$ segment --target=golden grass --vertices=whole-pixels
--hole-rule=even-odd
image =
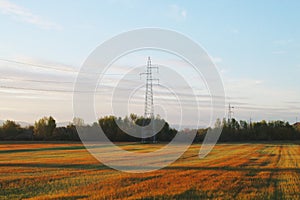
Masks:
[[[157,171],[140,174],[130,174],[117,171],[102,165],[92,156],[87,151],[81,144],[76,143],[58,144],[54,143],[38,144],[14,144],[0,144],[0,199],[300,199],[300,167],[300,146],[296,144],[218,144],[206,158],[198,159],[198,153],[201,145],[192,145],[186,153],[172,165]],[[144,152],[155,149],[160,148],[163,144],[149,144],[145,145],[133,144],[125,145],[121,147],[128,150]]]

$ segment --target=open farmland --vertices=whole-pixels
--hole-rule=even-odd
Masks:
[[[52,143],[41,144],[37,143],[29,144],[13,143],[9,144],[1,143],[0,148],[0,199],[125,199],[229,199],[300,199],[300,146],[296,144],[265,143],[251,144],[218,144],[210,154],[205,159],[198,159],[199,145],[192,145],[182,157],[170,166],[157,171],[139,174],[131,174],[117,171],[100,164],[96,159],[92,157],[80,143]],[[148,149],[154,149],[164,145],[161,144],[145,145],[137,144],[120,144],[124,149],[138,151]]]

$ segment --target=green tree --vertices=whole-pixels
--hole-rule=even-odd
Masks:
[[[2,126],[3,130],[11,130],[9,129],[14,130],[21,128],[20,125],[15,122],[11,120],[8,120],[4,122]]]
[[[11,120],[8,120],[4,122],[2,126],[3,136],[4,138],[9,139],[13,139],[22,131],[21,126],[17,123]]]
[[[56,123],[53,117],[49,116],[51,117],[44,117],[36,122],[35,121],[34,130],[34,135],[36,138],[46,140],[51,139],[53,132],[56,127]]]

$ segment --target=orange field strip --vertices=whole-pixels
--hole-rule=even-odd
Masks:
[[[15,144],[0,144],[0,199],[125,199],[228,199],[300,199],[300,170],[299,166],[300,158],[299,152],[300,146],[296,144],[218,144],[208,156],[203,159],[198,159],[199,144],[192,145],[184,155],[170,166],[157,171],[147,173],[133,174],[116,171],[99,163],[82,145],[77,143],[61,144]],[[163,144],[132,144],[126,145],[122,144],[122,148],[135,151],[151,151],[163,146]]]

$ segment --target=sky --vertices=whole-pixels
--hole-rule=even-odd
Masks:
[[[205,1],[163,1],[113,0],[93,1],[49,0],[42,3],[31,0],[24,1],[0,0],[0,109],[0,119],[9,119],[20,121],[33,122],[44,116],[53,115],[58,122],[71,121],[74,116],[72,104],[74,83],[79,70],[86,59],[95,48],[105,41],[118,34],[134,29],[149,27],[157,27],[176,31],[187,36],[202,46],[211,57],[220,73],[224,85],[226,97],[226,105],[230,102],[234,109],[234,117],[240,120],[284,120],[294,123],[300,116],[300,94],[298,74],[300,73],[300,12],[300,1],[285,1],[235,1],[227,0]],[[129,66],[146,63],[147,55],[150,55],[154,63],[165,64],[173,64],[178,67],[177,73],[182,73],[188,66],[178,58],[155,52],[137,52],[115,63],[114,73],[122,73]],[[171,124],[179,124],[193,125],[191,117],[180,123],[178,107],[172,107],[170,101],[162,102],[172,96],[161,88],[153,88],[157,91],[156,113],[168,119]],[[126,113],[108,110],[105,103],[110,102],[108,94],[103,94],[99,91],[96,98],[100,103],[95,106],[97,115],[101,116],[110,114],[125,115]],[[143,115],[143,95],[142,90],[136,95],[136,103],[129,104],[130,112],[135,112],[139,115]],[[194,81],[193,87],[199,90],[199,95],[207,95],[208,91],[203,82]],[[135,81],[144,81],[132,73],[128,77],[129,85],[123,84],[124,89]],[[203,103],[202,120],[206,118],[206,108]],[[116,83],[116,77],[107,77],[107,81]],[[183,93],[186,89],[178,87],[176,93]],[[159,79],[164,78],[164,73],[159,73]],[[184,103],[189,104],[187,98]],[[133,72],[139,73],[142,69]]]

